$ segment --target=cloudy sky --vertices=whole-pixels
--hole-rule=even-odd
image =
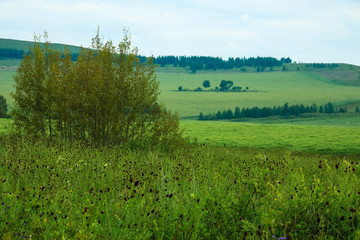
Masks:
[[[124,26],[131,31],[133,45],[138,47],[141,55],[193,55],[227,57],[260,56],[289,57],[298,62],[331,62],[348,63],[360,65],[360,0],[218,0],[130,0],[126,1],[120,0],[0,0],[0,38],[5,38],[25,40],[32,40],[34,34],[42,33],[45,29],[49,34],[49,41],[89,47],[98,25],[105,41],[109,39],[116,43],[121,42]]]

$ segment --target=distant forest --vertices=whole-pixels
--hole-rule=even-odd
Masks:
[[[167,65],[172,65],[175,67],[187,67],[194,73],[198,70],[208,70],[227,69],[249,67],[258,67],[262,69],[267,67],[271,67],[280,66],[284,64],[292,63],[292,61],[289,57],[287,58],[282,58],[279,60],[275,58],[271,57],[267,57],[233,58],[228,58],[228,60],[224,60],[219,57],[188,56],[159,56],[153,58],[153,62],[163,67]],[[6,48],[0,48],[0,58],[14,58],[21,59],[25,53],[25,51],[16,49]],[[78,57],[78,53],[72,53],[72,60],[76,61]],[[147,61],[147,57],[143,56],[139,56],[140,60],[143,62]]]
[[[197,120],[216,120],[246,118],[262,118],[272,116],[299,116],[303,114],[310,113],[325,113],[329,114],[334,113],[346,113],[348,108],[336,108],[331,102],[319,107],[315,104],[308,106],[303,105],[305,104],[297,105],[290,105],[286,103],[282,106],[265,107],[261,108],[257,107],[249,108],[244,108],[236,107],[234,112],[230,109],[221,111],[219,110],[216,114],[212,114],[204,115],[201,111]],[[359,113],[360,111],[358,106],[355,111],[355,112]]]

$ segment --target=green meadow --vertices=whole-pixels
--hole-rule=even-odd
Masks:
[[[360,239],[359,213],[360,209],[360,114],[353,112],[360,104],[360,67],[342,64],[334,68],[314,69],[305,64],[289,64],[283,72],[281,67],[258,73],[255,68],[248,68],[245,73],[238,69],[210,71],[199,71],[194,75],[186,69],[168,66],[158,67],[157,72],[161,93],[158,100],[166,105],[169,110],[178,112],[186,141],[171,149],[167,146],[93,146],[83,143],[77,143],[66,145],[51,143],[44,139],[34,142],[11,130],[12,119],[0,119],[0,238],[6,239],[245,239]],[[338,107],[347,107],[349,112],[344,114],[317,114],[284,118],[277,117],[215,121],[197,121],[199,113],[207,114],[230,108],[281,105],[286,104],[325,104],[330,101]],[[0,59],[0,94],[6,97],[11,109],[14,103],[10,96],[14,84],[13,77],[20,60]],[[235,86],[249,87],[250,92],[178,92],[178,87],[193,89],[201,86],[204,80],[210,80],[213,89],[223,80],[232,80]],[[1,40],[0,45],[26,49],[28,42]]]
[[[305,125],[291,124],[286,123],[284,124],[275,123],[271,124],[245,123],[217,121],[208,121],[199,123],[198,121],[182,121],[181,126],[185,129],[185,134],[194,140],[200,143],[205,143],[214,146],[224,145],[255,148],[272,149],[288,149],[303,152],[303,151],[312,152],[335,153],[360,153],[360,127],[328,126]]]
[[[201,111],[206,114],[230,108],[234,110],[236,106],[245,107],[282,105],[286,102],[290,104],[303,104],[310,105],[314,103],[319,105],[324,104],[330,101],[336,105],[345,105],[355,102],[360,104],[360,87],[350,85],[346,86],[334,81],[329,80],[323,76],[312,72],[285,72],[279,71],[275,72],[253,73],[228,72],[216,71],[212,72],[204,71],[195,74],[187,73],[160,72],[157,74],[161,90],[160,101],[164,101],[169,109],[177,110],[180,116],[184,118],[191,117],[197,117]],[[212,88],[218,87],[222,79],[233,81],[235,86],[249,87],[249,90],[256,90],[259,92],[181,92],[177,91],[178,86],[182,86],[183,88],[194,89],[202,85],[203,80],[209,80]]]

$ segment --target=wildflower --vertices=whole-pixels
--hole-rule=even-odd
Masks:
[[[45,224],[47,222],[47,218],[45,218],[44,220]]]
[[[281,237],[279,238],[277,239],[279,240],[283,240],[288,238],[285,237]],[[273,238],[277,238],[276,236],[272,236]]]
[[[194,200],[195,196],[192,192],[190,195]]]

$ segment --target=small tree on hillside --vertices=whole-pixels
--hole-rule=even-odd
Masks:
[[[233,81],[229,80],[230,81],[224,80],[222,80],[220,84],[220,91],[229,91],[233,85]]]
[[[356,113],[359,113],[360,111],[359,107],[357,106],[355,110]]]
[[[210,81],[209,80],[205,80],[202,85],[205,87],[203,88],[209,88],[210,86]]]

